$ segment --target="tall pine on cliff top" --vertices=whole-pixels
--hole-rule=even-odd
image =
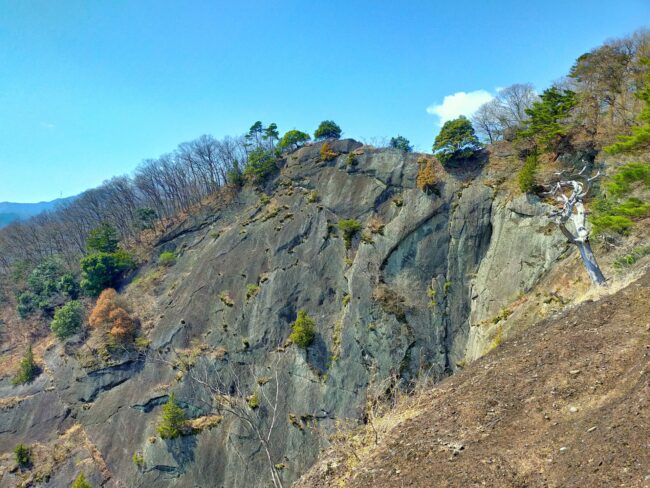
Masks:
[[[459,118],[445,122],[433,145],[433,151],[442,164],[446,164],[453,160],[461,160],[470,158],[482,147],[476,135],[473,127],[470,121],[464,116],[460,116]]]

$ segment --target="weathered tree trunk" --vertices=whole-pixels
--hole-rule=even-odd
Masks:
[[[588,240],[584,242],[575,242],[580,252],[583,263],[591,279],[595,284],[600,285],[605,284],[605,278],[597,263]]]
[[[604,284],[606,280],[595,258],[589,242],[589,232],[586,227],[586,213],[582,200],[589,190],[592,181],[600,175],[599,173],[592,178],[586,178],[582,175],[586,167],[571,180],[559,180],[548,193],[555,196],[557,200],[563,204],[563,209],[553,214],[556,219],[560,229],[570,242],[578,247],[584,265],[593,283],[600,286]],[[570,221],[574,224],[575,230],[575,235],[568,229],[566,224]],[[582,182],[578,178],[586,180],[586,189]],[[566,189],[572,190],[569,195],[565,194]]]

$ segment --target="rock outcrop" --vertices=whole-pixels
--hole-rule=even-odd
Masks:
[[[479,161],[470,169],[440,170],[435,188],[425,193],[415,185],[420,155],[366,147],[350,139],[329,143],[338,156],[321,162],[319,143],[289,154],[279,175],[262,189],[243,188],[229,205],[210,213],[205,209],[161,240],[157,250],[174,250],[179,257],[158,287],[152,308],[155,321],[146,353],[128,353],[110,363],[92,366],[80,360],[84,345],[53,346],[45,357],[47,374],[29,387],[0,386],[0,396],[25,398],[0,409],[0,451],[10,451],[16,443],[48,443],[72,425],[80,425],[103,468],[87,468],[92,478],[103,486],[237,487],[270,485],[268,460],[237,418],[225,414],[222,422],[201,432],[166,441],[157,438],[156,427],[162,405],[172,390],[190,418],[214,415],[213,393],[172,365],[181,350],[192,356],[192,369],[250,396],[263,387],[258,378],[278,376],[281,392],[269,445],[285,487],[311,466],[338,419],[364,419],[366,392],[370,384],[393,375],[406,382],[423,372],[443,378],[468,357],[478,357],[485,346],[479,325],[532,287],[567,249],[561,234],[549,226],[544,204],[525,197],[512,198],[492,185]],[[306,350],[285,344],[299,310],[305,310],[316,322],[316,339]],[[348,249],[336,224],[342,219],[356,219],[362,226]],[[272,413],[263,407],[258,413],[262,429],[269,430]],[[135,301],[141,291],[133,285],[126,293]],[[141,463],[133,463],[134,452],[142,456]]]

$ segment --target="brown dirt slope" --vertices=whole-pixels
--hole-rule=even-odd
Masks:
[[[425,406],[419,415],[400,423],[349,473],[342,474],[345,461],[332,454],[303,477],[299,486],[403,487],[646,487],[650,486],[650,278],[649,274],[615,294],[594,302],[586,302],[558,316],[546,319],[509,340],[458,374],[442,382],[426,395]]]

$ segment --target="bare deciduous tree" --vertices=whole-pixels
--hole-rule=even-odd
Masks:
[[[264,453],[272,483],[275,488],[284,488],[272,450],[274,431],[278,421],[280,388],[278,373],[279,355],[268,369],[268,376],[261,375],[255,365],[248,365],[240,371],[236,371],[229,362],[224,371],[210,367],[209,363],[204,361],[196,363],[189,361],[182,355],[173,350],[173,359],[171,360],[158,353],[153,359],[159,361],[183,372],[193,388],[199,389],[193,397],[202,398],[201,392],[209,394],[210,401],[203,403],[212,413],[231,416],[238,421],[248,436],[258,443]]]
[[[531,107],[537,99],[537,95],[532,84],[527,83],[523,84],[514,84],[498,91],[497,96],[480,107],[471,119],[475,129],[483,139],[491,143],[512,137],[516,130],[523,126],[527,118],[526,109]]]

